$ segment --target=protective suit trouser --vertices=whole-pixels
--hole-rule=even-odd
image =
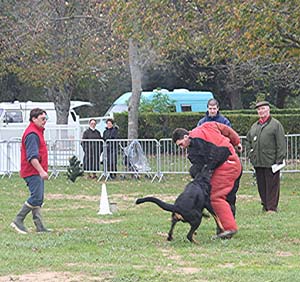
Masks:
[[[233,230],[237,231],[238,229],[234,216],[235,216],[235,195],[237,191],[242,168],[240,161],[238,156],[230,156],[227,161],[217,168],[213,174],[211,181],[211,195],[210,193],[211,204],[216,214],[219,218],[222,225],[221,227],[224,231],[229,230]],[[232,202],[233,203],[229,203],[230,197]],[[233,191],[235,193],[230,193]]]

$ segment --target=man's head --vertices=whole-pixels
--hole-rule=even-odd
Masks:
[[[255,107],[257,110],[257,112],[259,116],[259,118],[263,119],[268,117],[270,114],[270,109],[269,102],[265,101],[260,101],[262,102],[258,102]]]
[[[172,135],[172,139],[174,143],[182,148],[187,148],[189,145],[190,144],[189,133],[186,129],[182,128],[178,128],[174,130]]]
[[[211,118],[212,117],[216,116],[219,110],[219,104],[217,100],[213,98],[211,99],[209,99],[207,105],[208,114]]]
[[[95,119],[90,119],[89,124],[90,128],[95,129],[97,123]]]
[[[114,120],[110,118],[109,117],[106,121],[106,124],[107,128],[112,128],[114,124]]]
[[[43,127],[44,129],[47,120],[48,118],[46,111],[42,109],[38,108],[35,108],[31,110],[30,115],[29,121],[32,122],[39,127]]]

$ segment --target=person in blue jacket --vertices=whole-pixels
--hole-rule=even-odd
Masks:
[[[206,122],[210,122],[213,121],[224,124],[230,127],[231,127],[231,123],[230,122],[227,118],[220,114],[219,109],[219,104],[217,100],[213,98],[209,100],[208,99],[207,107],[207,111],[205,117],[201,118],[198,123],[197,126],[199,126]]]

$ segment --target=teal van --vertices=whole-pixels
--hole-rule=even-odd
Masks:
[[[143,98],[151,101],[154,95],[158,93],[166,94],[170,99],[170,100],[174,101],[174,105],[177,112],[206,112],[207,108],[207,103],[209,99],[214,98],[212,92],[206,91],[190,91],[186,89],[176,89],[173,91],[169,91],[165,89],[160,90],[146,91],[141,93],[141,98]],[[115,100],[111,107],[108,110],[104,116],[113,116],[113,113],[119,112],[123,112],[128,110],[128,102],[132,94],[131,92],[125,93]]]

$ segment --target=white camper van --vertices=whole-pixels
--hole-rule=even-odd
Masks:
[[[46,125],[45,138],[48,144],[49,166],[59,165],[68,163],[68,158],[73,155],[80,155],[81,149],[80,143],[75,141],[81,138],[81,133],[79,121],[79,117],[73,109],[85,105],[93,106],[90,102],[76,101],[71,101],[70,110],[68,120],[68,125],[56,125],[56,112],[54,107],[54,103],[48,102],[28,102],[13,102],[15,103],[3,102],[0,103],[0,175],[9,175],[13,172],[18,172],[20,168],[20,140],[25,129],[29,123],[30,110],[38,107],[46,111],[49,118]],[[62,142],[66,139],[71,141],[69,142]],[[58,160],[58,156],[63,159]]]
[[[20,102],[16,101],[12,103],[6,102],[0,103],[0,127],[7,127],[16,125],[21,124],[28,124],[29,120],[30,111],[34,108],[40,108],[46,111],[49,119],[47,123],[56,124],[56,113],[55,108],[53,102],[34,102],[30,101],[26,102]],[[86,105],[92,106],[90,102],[78,101],[71,101],[71,103],[69,115],[68,124],[71,125],[79,124],[79,117],[74,110],[74,108]]]
[[[55,108],[53,102],[34,102],[30,101],[26,102],[19,102],[17,101],[12,103],[6,102],[0,102],[0,140],[8,140],[12,138],[20,138],[22,133],[28,124],[29,122],[30,111],[34,108],[40,108],[46,111],[49,118],[47,122],[47,128],[56,127],[56,120],[57,120]],[[80,101],[71,101],[70,110],[68,119],[68,123],[67,128],[70,129],[77,127],[79,127],[79,117],[73,109],[85,105],[93,106],[90,102]],[[45,136],[46,139],[53,139],[49,136]],[[47,132],[50,133],[50,131]]]

